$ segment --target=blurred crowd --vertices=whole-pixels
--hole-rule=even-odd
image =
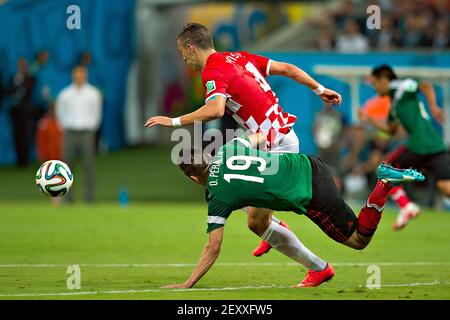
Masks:
[[[437,50],[450,49],[450,0],[380,0],[376,1],[356,0],[347,0],[336,10],[325,13],[326,19],[322,15],[320,21],[312,22],[320,31],[315,44],[316,49],[327,51],[332,50],[348,53],[362,53],[372,50],[389,51],[387,50],[430,48]],[[366,25],[367,19],[371,14],[366,12],[369,5],[378,5],[380,9],[380,29],[368,29]]]

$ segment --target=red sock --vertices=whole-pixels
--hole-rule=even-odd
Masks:
[[[411,201],[405,192],[402,186],[398,186],[400,187],[396,187],[392,188],[389,194],[393,200],[397,203],[397,205],[401,208],[405,207],[407,204],[411,202]]]
[[[376,230],[381,218],[383,209],[389,192],[392,188],[392,186],[389,182],[385,183],[379,180],[375,188],[369,197],[366,205],[361,211],[358,217],[358,225],[357,230],[360,234],[365,236],[369,236],[373,235]]]

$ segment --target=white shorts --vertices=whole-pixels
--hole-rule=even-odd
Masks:
[[[277,145],[273,147],[269,150],[267,150],[267,152],[274,153],[299,153],[299,140],[296,134],[292,128],[288,134],[283,137]]]

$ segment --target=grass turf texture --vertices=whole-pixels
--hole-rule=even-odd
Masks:
[[[305,269],[274,250],[260,258],[254,258],[249,254],[260,240],[247,229],[244,212],[234,212],[227,223],[222,251],[217,263],[192,291],[177,291],[159,288],[163,285],[182,282],[190,275],[206,241],[206,205],[201,202],[202,193],[195,185],[191,184],[169,163],[166,151],[156,152],[138,150],[99,157],[97,165],[98,203],[90,207],[79,203],[56,208],[33,188],[34,168],[22,170],[7,168],[0,171],[0,299],[450,299],[450,256],[448,252],[450,214],[429,210],[399,233],[393,233],[390,227],[396,215],[395,210],[386,210],[380,226],[371,244],[364,251],[357,251],[338,244],[328,238],[308,218],[290,213],[277,213],[278,217],[286,220],[304,243],[319,256],[335,264],[336,275],[333,280],[317,288],[305,289],[293,289],[288,286],[298,283],[304,277]],[[76,264],[81,266],[81,290],[70,290],[66,288],[67,266]],[[366,289],[368,279],[367,266],[378,263],[381,270],[381,289]],[[130,191],[131,205],[125,208],[118,207],[115,200],[118,186],[126,184]],[[77,180],[78,196],[82,195],[82,183]]]

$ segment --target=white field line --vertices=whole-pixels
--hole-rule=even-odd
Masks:
[[[213,288],[199,288],[177,289],[155,289],[133,290],[120,290],[98,291],[73,292],[51,293],[40,293],[6,294],[0,294],[0,297],[11,297],[44,296],[60,296],[83,295],[91,295],[106,294],[139,293],[147,293],[170,292],[176,292],[199,291],[227,291],[249,289],[255,289],[278,288],[290,288],[289,286],[267,285],[265,286],[251,286],[235,287]]]
[[[131,264],[93,264],[79,263],[79,264],[72,262],[73,263],[61,264],[0,264],[0,268],[64,268],[69,265],[73,265],[75,264],[81,267],[86,267],[113,268],[117,267],[122,268],[157,268],[166,267],[170,268],[189,267],[193,267],[197,265],[194,263],[153,263]],[[362,262],[329,262],[334,266],[367,266],[371,265],[386,266],[443,266],[450,265],[450,262]],[[250,263],[223,263],[216,263],[215,266],[221,266],[225,267],[232,266],[232,267],[239,266],[253,266],[257,267],[264,266],[301,266],[297,263],[290,263],[264,262],[256,263],[258,262]]]
[[[90,295],[113,294],[153,293],[166,292],[185,292],[192,291],[190,292],[203,291],[227,291],[251,289],[271,289],[275,288],[282,289],[303,290],[300,288],[293,289],[289,286],[268,285],[264,286],[249,286],[235,287],[213,288],[205,288],[175,289],[155,289],[133,290],[120,290],[98,291],[88,291],[49,293],[33,293],[11,294],[0,294],[0,297],[28,297],[51,296],[69,296]],[[381,285],[381,287],[414,287],[421,286],[444,285],[450,285],[450,282],[440,282],[436,280],[432,282],[419,283],[401,284],[391,284]]]

